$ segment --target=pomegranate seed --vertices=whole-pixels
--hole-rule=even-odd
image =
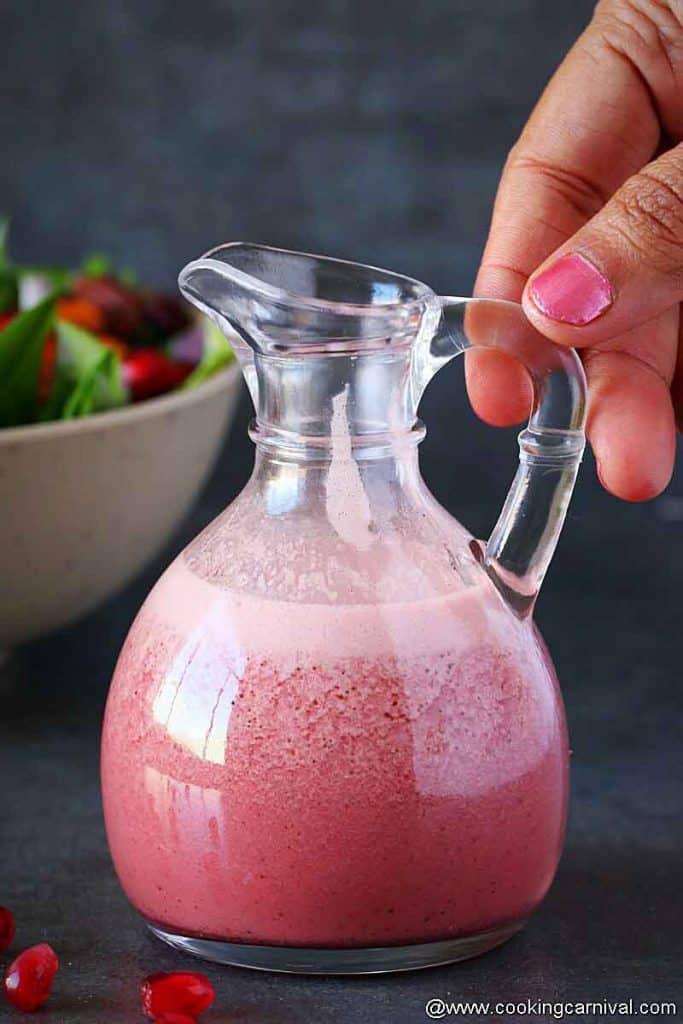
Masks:
[[[15,931],[14,919],[12,913],[6,908],[0,907],[0,951],[6,950],[10,945],[13,939]]]
[[[208,978],[202,974],[194,972],[169,972],[150,975],[144,981],[142,987],[142,1001],[143,1011],[153,1019],[170,1012],[196,1016],[208,1008],[214,1001],[215,993],[212,985]]]
[[[197,1024],[196,1018],[183,1013],[169,1012],[162,1014],[155,1019],[154,1024]]]
[[[7,1000],[18,1009],[27,1012],[34,1011],[47,1000],[53,980],[59,966],[57,957],[51,946],[43,943],[26,949],[9,965],[4,978],[4,990]]]

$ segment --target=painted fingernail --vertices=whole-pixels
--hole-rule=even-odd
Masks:
[[[544,315],[554,320],[576,326],[581,326],[592,322],[609,308],[613,301],[612,289],[609,281],[601,271],[582,255],[576,253],[562,256],[534,278],[529,289],[532,300]]]

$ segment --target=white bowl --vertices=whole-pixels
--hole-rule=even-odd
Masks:
[[[182,390],[126,408],[73,420],[0,429],[0,648],[25,642],[69,623],[121,588],[157,553],[175,530],[211,469],[238,398],[240,375],[235,363],[194,389]]]

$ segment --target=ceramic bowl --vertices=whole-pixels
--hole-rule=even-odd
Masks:
[[[163,547],[181,521],[213,465],[238,398],[241,375],[235,363],[194,389],[182,390],[119,410],[74,420],[0,429],[0,648],[15,646],[68,624],[123,587]]]

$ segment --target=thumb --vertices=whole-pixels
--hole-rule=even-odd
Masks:
[[[616,336],[625,334],[683,300],[683,144],[672,149],[628,180],[592,219],[549,257],[531,276],[524,291],[523,301],[526,314],[540,331],[555,341],[577,347],[597,345]]]

